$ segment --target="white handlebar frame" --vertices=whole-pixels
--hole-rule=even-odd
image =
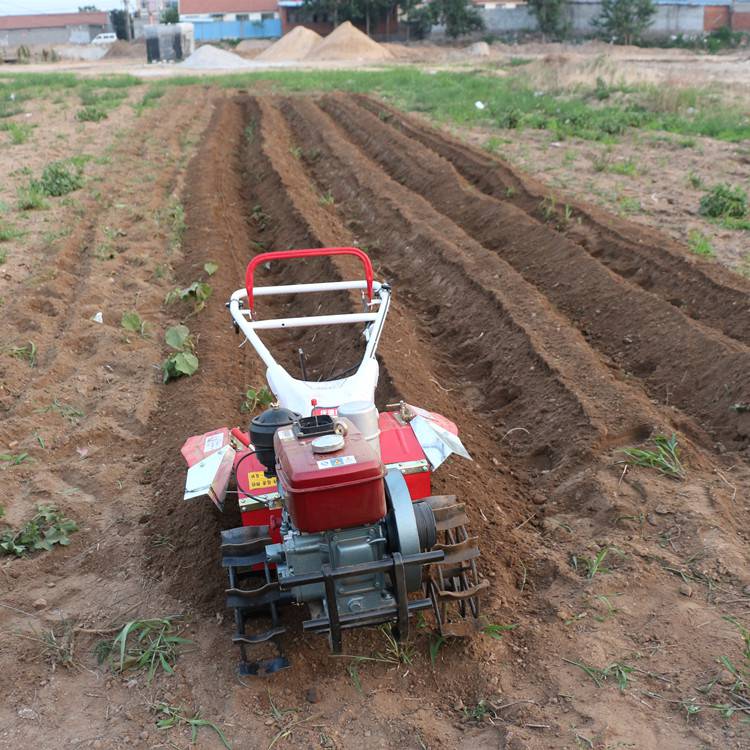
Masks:
[[[245,288],[239,289],[232,294],[228,305],[231,317],[268,368],[281,367],[255,331],[261,330],[365,323],[364,335],[367,342],[363,356],[356,372],[362,371],[368,361],[374,358],[390,303],[390,288],[386,283],[373,282],[373,301],[367,301],[364,291],[368,288],[365,280],[344,281],[253,287],[254,297],[353,290],[363,290],[362,296],[365,312],[260,320],[254,319],[252,311],[242,306],[248,295]],[[373,307],[374,311],[368,312]]]

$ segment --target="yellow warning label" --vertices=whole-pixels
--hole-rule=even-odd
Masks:
[[[275,478],[270,478],[266,477],[263,471],[254,471],[248,473],[248,483],[250,490],[269,488],[275,488],[277,483]]]

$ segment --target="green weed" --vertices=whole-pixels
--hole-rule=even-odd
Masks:
[[[25,235],[25,232],[11,225],[0,222],[0,242],[6,242],[21,238]]]
[[[320,196],[319,201],[321,205],[326,206],[330,206],[334,205],[335,199],[330,191]]]
[[[145,670],[149,685],[159,670],[169,675],[174,674],[174,665],[183,646],[192,642],[179,636],[179,631],[172,618],[140,619],[133,620],[125,624],[113,640],[99,642],[96,651],[99,663],[109,660],[110,664],[115,671],[122,672],[129,670]]]
[[[715,257],[715,252],[709,238],[704,234],[697,230],[690,230],[688,238],[688,247],[694,254],[706,257]]]
[[[160,718],[156,722],[157,729],[168,729],[183,726],[189,727],[191,731],[191,744],[196,744],[198,733],[201,728],[206,728],[215,732],[222,744],[227,750],[231,750],[231,746],[221,729],[214,723],[208,720],[200,718],[200,714],[196,711],[191,718],[183,708],[174,706],[162,702],[151,706]]]
[[[22,186],[17,189],[17,208],[22,211],[39,210],[49,208],[43,191],[39,185],[32,182],[25,186]]]
[[[653,438],[654,450],[638,448],[625,448],[620,451],[626,456],[624,463],[633,466],[652,468],[667,476],[682,480],[685,476],[685,471],[680,460],[680,451],[677,440],[676,435],[672,433],[672,436],[658,435]]]
[[[634,670],[634,668],[622,662],[614,662],[604,668],[598,668],[588,664],[582,660],[574,660],[562,659],[567,663],[574,665],[583,671],[594,683],[598,687],[602,687],[605,682],[609,679],[614,678],[621,692],[624,692],[629,683],[630,675]]]
[[[203,268],[207,275],[211,276],[216,273],[219,267],[217,263],[210,261],[204,263]]]
[[[73,520],[66,518],[52,505],[38,505],[36,514],[18,530],[11,529],[0,533],[0,553],[20,557],[35,551],[50,551],[55,544],[66,546],[70,543],[69,534],[78,530],[77,524]]]
[[[748,213],[748,200],[746,192],[738,186],[731,186],[721,183],[712,188],[701,198],[699,211],[701,215],[716,219],[744,219]]]
[[[99,105],[89,105],[80,109],[76,114],[76,119],[81,122],[100,122],[108,117],[106,109]]]
[[[54,412],[59,414],[70,422],[74,426],[78,425],[81,419],[85,417],[84,412],[79,409],[68,404],[64,404],[57,399],[54,399],[50,405],[36,410],[37,413],[45,413]]]
[[[23,346],[16,346],[8,349],[8,354],[13,358],[27,360],[29,364],[32,368],[36,365],[37,357],[37,347],[33,341],[30,341]]]
[[[11,144],[16,145],[20,145],[26,142],[31,135],[35,126],[31,124],[27,123],[9,122],[11,123],[0,123],[0,131],[8,132]]]

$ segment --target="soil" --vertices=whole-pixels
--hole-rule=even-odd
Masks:
[[[302,60],[320,43],[322,37],[314,31],[305,27],[297,26],[277,41],[258,55],[258,60],[275,61]]]
[[[750,402],[750,281],[693,256],[676,240],[580,201],[540,204],[551,190],[502,161],[371,98],[339,95],[286,97],[228,93],[195,86],[170,91],[139,119],[124,113],[117,129],[92,129],[88,150],[111,155],[111,163],[88,165],[92,189],[78,197],[78,213],[51,215],[69,234],[49,244],[31,221],[25,248],[13,246],[1,278],[4,348],[33,338],[39,352],[37,365],[2,356],[2,451],[28,451],[33,461],[1,466],[8,523],[21,523],[39,502],[54,502],[81,525],[68,548],[0,564],[0,665],[11,678],[0,689],[0,747],[188,747],[188,729],[157,730],[152,705],[163,700],[217,723],[235,748],[615,748],[745,750],[750,741],[740,710],[728,719],[710,707],[733,700],[720,657],[742,664],[742,636],[728,616],[747,624],[750,457],[750,413],[732,407]],[[222,425],[245,424],[241,392],[263,383],[263,367],[234,334],[223,302],[241,285],[247,260],[260,249],[344,245],[364,246],[395,296],[380,348],[379,406],[401,399],[441,412],[458,423],[473,462],[452,459],[435,476],[435,489],[464,499],[482,550],[481,571],[492,584],[482,604],[488,622],[512,626],[499,640],[485,634],[437,645],[428,619],[412,628],[409,664],[381,661],[387,645],[378,630],[346,633],[345,652],[367,660],[330,658],[323,639],[300,633],[301,613],[290,612],[283,644],[294,667],[266,680],[239,679],[218,561],[218,531],[238,524],[235,513],[183,502],[184,468],[178,449],[187,437]],[[130,618],[182,613],[191,645],[177,662],[174,676],[115,675],[93,655],[102,634]],[[688,471],[683,482],[623,464],[620,449],[674,432]],[[183,319],[190,328],[202,366],[196,375],[163,386],[159,373],[164,328]],[[207,260],[219,264],[205,311],[163,305],[165,292],[200,278]],[[317,261],[290,265],[285,281],[346,278],[353,270],[345,262]],[[75,632],[74,665],[62,667],[43,636]],[[633,668],[621,690],[613,675],[597,686],[579,664],[603,668],[616,663]],[[147,337],[125,334],[118,321],[133,308],[148,322]],[[169,217],[177,199],[185,207],[186,232],[176,238]],[[358,342],[344,337],[317,343],[352,356]],[[606,549],[605,569],[587,578],[584,563]],[[296,341],[277,339],[283,362],[293,361]],[[219,748],[218,736],[202,728],[197,747]],[[75,414],[48,407],[55,403],[75,407]]]

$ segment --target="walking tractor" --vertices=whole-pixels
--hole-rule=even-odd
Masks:
[[[189,438],[181,450],[188,464],[185,499],[209,498],[222,512],[227,497],[237,497],[243,525],[221,532],[221,560],[228,573],[227,606],[234,610],[236,629],[233,640],[241,649],[241,674],[270,673],[289,665],[281,650],[281,608],[288,604],[306,605],[310,613],[303,630],[327,634],[332,652],[342,652],[342,630],[390,623],[396,638],[407,638],[411,614],[432,607],[439,631],[444,636],[467,636],[478,628],[479,594],[488,584],[477,573],[478,540],[468,532],[465,508],[453,495],[431,495],[431,475],[453,453],[468,459],[454,424],[441,415],[401,402],[379,413],[374,402],[379,369],[376,354],[392,295],[388,284],[375,281],[369,256],[357,248],[325,248],[262,253],[252,258],[246,270],[245,287],[232,294],[228,307],[235,326],[247,339],[267,367],[266,378],[277,402],[250,421],[249,430],[223,428]],[[341,325],[363,326],[364,353],[357,367],[332,380],[307,381],[303,354],[300,358],[303,379],[297,379],[278,363],[258,335],[261,331]],[[255,287],[257,268],[296,259],[350,255],[362,263],[365,279]],[[257,298],[316,293],[362,297],[363,312],[260,320],[255,309]]]

